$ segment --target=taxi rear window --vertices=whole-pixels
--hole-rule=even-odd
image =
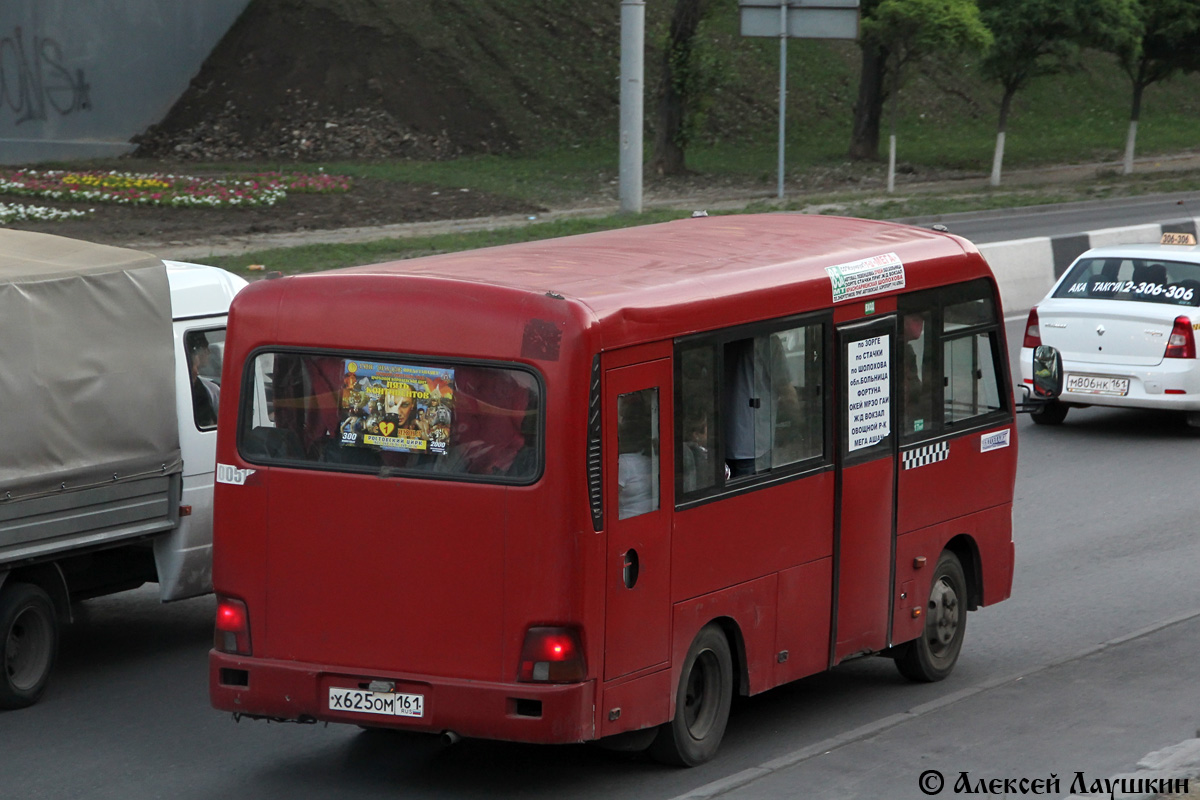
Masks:
[[[440,363],[401,357],[362,357],[358,355],[294,352],[261,352],[252,360],[246,386],[253,386],[242,408],[239,449],[246,461],[330,470],[508,483],[531,483],[540,475],[541,385],[534,374],[524,369],[497,365]]]
[[[1055,298],[1081,298],[1144,302],[1200,308],[1200,264],[1162,260],[1112,257],[1083,259],[1076,263],[1054,294]]]

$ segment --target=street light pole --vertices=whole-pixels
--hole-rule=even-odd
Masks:
[[[643,105],[645,0],[622,0],[621,5],[620,108],[620,140],[619,185],[620,211],[630,213],[640,213],[642,209],[643,159],[643,138],[644,114]]]

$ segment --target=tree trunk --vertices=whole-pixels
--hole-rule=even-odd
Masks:
[[[867,43],[862,43],[862,65],[858,95],[855,107],[849,154],[852,160],[877,160],[879,156],[880,128],[886,93],[884,85],[888,52],[885,48]]]
[[[1005,144],[1007,120],[1011,109],[1011,102],[1015,93],[1015,88],[1006,87],[1001,101],[992,171],[990,182],[990,186],[999,186],[1001,181],[1001,175]]]
[[[1124,174],[1132,174],[1136,142],[1137,130],[1140,117],[1140,110],[1142,102],[1142,95],[1147,85],[1136,79],[1133,84],[1133,93],[1131,113],[1124,159],[1123,170]]]
[[[656,115],[657,122],[653,153],[649,166],[652,171],[660,175],[676,175],[686,173],[685,159],[686,135],[685,127],[688,104],[688,75],[695,36],[702,17],[702,0],[676,0],[668,38],[662,57],[662,73],[658,96]]]

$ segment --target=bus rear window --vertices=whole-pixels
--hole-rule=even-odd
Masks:
[[[1068,276],[1053,294],[1057,298],[1079,298],[1133,301],[1196,307],[1200,307],[1200,264],[1133,258],[1110,257],[1083,259],[1076,263]]]
[[[540,471],[540,383],[532,373],[516,368],[306,353],[272,352],[258,354],[253,363],[253,389],[243,407],[239,444],[242,457],[253,463],[276,463],[333,470],[526,483],[536,480]]]

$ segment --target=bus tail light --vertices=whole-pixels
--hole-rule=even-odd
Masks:
[[[1030,310],[1025,331],[1023,343],[1023,347],[1028,348],[1034,348],[1041,346],[1040,329],[1038,316],[1036,306]]]
[[[248,611],[245,603],[240,600],[219,596],[216,613],[214,648],[220,652],[242,655],[252,655]]]
[[[1196,345],[1191,320],[1186,316],[1178,316],[1175,320],[1163,358],[1183,358],[1192,359],[1196,358]]]
[[[519,680],[523,682],[539,682],[562,683],[581,681],[586,677],[586,666],[580,641],[577,633],[569,628],[559,627],[532,627],[527,632],[522,651],[519,674]]]

